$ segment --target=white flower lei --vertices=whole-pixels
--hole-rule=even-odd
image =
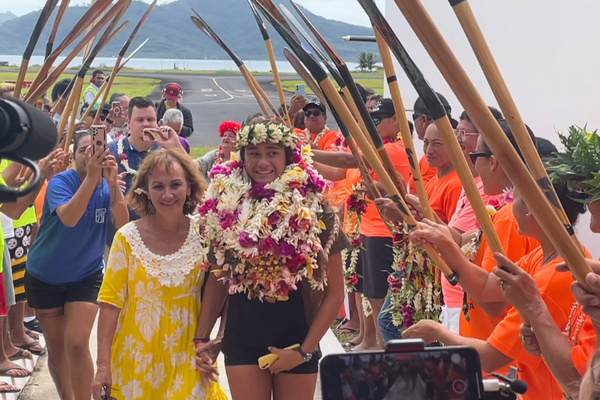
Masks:
[[[318,133],[314,140],[313,139],[312,144],[317,145],[320,140],[329,130],[329,129],[325,124],[325,126],[322,131]],[[310,140],[312,133],[307,127],[305,131],[307,139]]]
[[[128,162],[128,158],[122,159],[120,157],[121,154],[124,154],[124,146],[123,144],[125,137],[123,137],[118,140],[117,145],[117,153],[119,157],[117,161],[121,163],[127,173],[133,175],[137,175],[138,171],[130,167]]]
[[[324,250],[319,237],[325,226],[321,219],[323,198],[322,190],[309,189],[309,182],[318,179],[323,186],[322,178],[312,168],[312,153],[308,145],[298,149],[301,160],[287,166],[281,176],[260,190],[269,192],[271,196],[257,197],[251,195],[252,183],[241,161],[230,161],[212,170],[212,182],[205,194],[203,205],[200,209],[201,221],[204,237],[213,251],[224,280],[229,283],[229,294],[246,293],[249,299],[257,297],[270,302],[287,299],[289,290],[297,290],[297,283],[305,278],[314,290],[323,290],[327,283],[324,272],[317,280],[312,271],[319,268],[316,256]],[[280,143],[287,147],[296,146],[297,139],[288,128],[272,124],[256,124],[238,131],[237,147],[265,142]],[[291,266],[295,259],[303,261],[297,269]],[[267,243],[277,243],[276,247],[262,247]],[[278,218],[274,224],[271,219],[275,214]],[[285,255],[280,250],[284,245],[286,249]],[[302,194],[299,188],[304,188],[306,195]]]

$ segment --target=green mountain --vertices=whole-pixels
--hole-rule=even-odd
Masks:
[[[130,50],[147,38],[151,39],[136,57],[149,58],[228,59],[226,53],[193,25],[188,16],[193,15],[192,6],[230,48],[243,60],[268,60],[265,47],[256,22],[246,0],[179,0],[174,2],[155,7],[138,34]],[[346,42],[341,37],[348,35],[373,35],[372,29],[331,20],[313,14],[307,10],[303,10],[311,21],[342,58],[349,62],[355,62],[360,52],[364,51],[377,52],[376,44],[368,43]],[[40,11],[7,21],[0,25],[0,54],[15,55],[23,53]],[[113,40],[99,55],[105,57],[117,56],[120,48],[131,32],[148,5],[140,1],[133,1],[123,19],[131,21],[126,29]],[[88,8],[81,6],[74,6],[67,9],[60,26],[55,44],[60,42]],[[277,59],[284,59],[282,52],[284,43],[267,21],[267,28],[270,33]],[[54,14],[49,21],[38,43],[35,54],[43,56],[46,41],[54,19]],[[288,9],[293,10],[288,0],[277,0],[276,4],[283,3]]]
[[[17,18],[18,18],[17,16],[9,11],[2,13],[0,13],[0,25],[7,21]]]

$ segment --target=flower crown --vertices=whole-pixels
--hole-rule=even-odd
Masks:
[[[550,178],[553,183],[561,183],[565,185],[569,191],[572,199],[579,202],[588,203],[600,200],[600,137],[596,131],[588,132],[586,127],[570,126],[568,135],[558,134],[564,150],[557,154],[557,158],[549,162],[548,169]]]
[[[282,146],[294,149],[298,141],[298,137],[294,134],[292,129],[284,125],[271,122],[263,122],[249,125],[244,125],[241,130],[238,131],[236,137],[236,150],[240,151],[243,148],[249,145],[256,145],[263,143],[281,144]]]

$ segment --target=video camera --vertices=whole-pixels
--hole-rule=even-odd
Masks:
[[[354,352],[326,356],[320,363],[320,374],[323,400],[501,400],[517,399],[518,395],[526,392],[527,384],[515,378],[516,370],[511,369],[510,378],[494,374],[492,379],[483,379],[479,357],[475,349],[468,347],[425,347],[425,343],[419,339],[402,339],[387,342],[385,350]]]
[[[28,194],[37,188],[41,181],[41,174],[35,161],[45,157],[54,149],[58,139],[58,133],[54,122],[42,111],[24,102],[14,99],[0,99],[0,160],[5,159],[20,163],[34,171],[33,176],[26,188],[22,189],[0,186],[0,203],[15,202],[19,198]]]

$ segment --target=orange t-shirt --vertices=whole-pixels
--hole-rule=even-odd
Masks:
[[[337,140],[341,135],[339,132],[331,130],[327,130],[316,143],[313,142],[317,139],[318,133],[311,133],[310,139],[313,144],[317,145],[321,150],[326,151],[330,151],[335,148],[335,144]]]
[[[427,183],[433,176],[437,176],[437,169],[433,167],[430,167],[428,163],[425,154],[419,161],[419,168],[421,172],[423,182],[425,187],[427,187]],[[413,194],[417,194],[416,186],[412,175],[409,181],[409,193]]]
[[[338,206],[344,203],[349,193],[347,192],[345,180],[340,180],[342,181],[329,182],[325,192],[328,203],[332,206]],[[319,140],[316,145],[323,151],[340,151],[341,147],[339,144],[344,139],[341,133],[336,131],[328,130]],[[313,141],[317,138],[317,134],[311,133],[311,141]]]
[[[539,242],[532,238],[518,234],[518,224],[513,213],[513,204],[506,204],[492,217],[492,221],[506,255],[511,261],[516,262],[539,247]],[[467,298],[470,322],[466,320],[463,313],[461,313],[460,320],[460,329],[459,331],[461,336],[485,340],[490,336],[499,322],[503,320],[510,306],[498,317],[489,317],[482,308],[476,304],[469,295]],[[475,264],[479,265],[486,271],[490,273],[497,264],[492,252],[487,243],[485,237],[483,237]]]
[[[391,237],[391,234],[381,218],[373,201],[369,201],[366,213],[363,215],[360,228],[361,234],[368,237]],[[400,140],[395,142],[384,144],[386,150],[390,157],[395,168],[405,181],[409,179],[410,175],[410,168],[403,141]],[[379,181],[379,180],[374,172],[372,172],[373,179]]]
[[[460,179],[457,172],[454,170],[440,179],[436,174],[428,181],[425,187],[431,207],[443,222],[447,224],[450,220],[456,209],[457,203],[463,189]]]
[[[522,322],[516,309],[510,308],[506,316],[496,327],[487,341],[494,348],[514,360],[519,371],[518,377],[527,383],[529,388],[526,394],[522,396],[523,400],[545,399],[550,400],[563,400],[563,391],[541,357],[536,357],[528,354],[522,344],[519,333]],[[541,246],[521,259],[517,264],[533,277],[538,287],[542,299],[546,305],[554,321],[560,330],[564,330],[568,322],[572,305],[575,301],[570,288],[574,280],[570,272],[557,272],[555,267],[564,260],[558,257],[542,266],[544,256]]]

